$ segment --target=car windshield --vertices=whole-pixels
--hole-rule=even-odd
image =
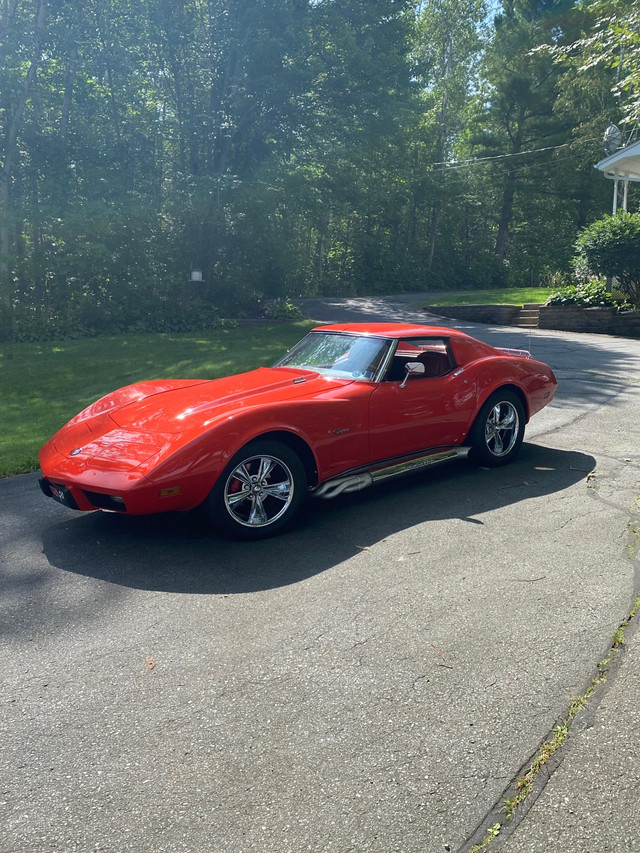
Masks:
[[[344,378],[369,380],[373,379],[392,341],[369,336],[324,332],[311,332],[281,359],[273,367],[297,367],[312,370],[322,374]]]

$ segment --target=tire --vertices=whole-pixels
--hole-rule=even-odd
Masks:
[[[210,521],[216,526],[239,538],[252,540],[274,535],[281,532],[291,524],[300,510],[307,496],[307,479],[304,467],[296,453],[283,443],[265,440],[250,443],[235,455],[225,469],[205,502],[204,509]]]
[[[523,440],[525,427],[525,414],[523,405],[519,397],[512,391],[506,389],[494,392],[483,405],[469,434],[470,443],[472,447],[471,458],[479,464],[491,467],[501,466],[510,463],[517,455]]]

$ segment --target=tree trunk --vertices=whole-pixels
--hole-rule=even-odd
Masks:
[[[508,234],[513,215],[513,205],[515,192],[516,176],[516,171],[511,169],[506,172],[505,177],[501,213],[496,241],[495,252],[501,263],[505,263]]]
[[[14,114],[9,121],[4,143],[4,161],[0,177],[0,340],[9,336],[12,322],[13,287],[9,262],[11,247],[10,231],[11,181],[15,159],[17,138],[25,108],[35,82],[40,59],[47,14],[47,0],[39,0],[36,13],[35,28],[36,35],[33,55],[18,100]]]
[[[448,85],[451,72],[451,63],[453,47],[453,37],[451,33],[443,46],[441,60],[441,70],[444,87],[440,111],[435,152],[438,163],[439,180],[431,215],[429,246],[426,268],[429,274],[432,269],[437,240],[439,223],[442,209],[442,197],[444,177],[444,161],[445,157],[448,119],[448,106],[449,100]]]
[[[322,287],[324,276],[324,267],[325,261],[326,243],[330,218],[328,212],[323,212],[317,237],[315,252],[315,268],[316,288],[318,293],[322,293]]]

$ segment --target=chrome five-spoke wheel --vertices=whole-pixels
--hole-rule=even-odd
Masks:
[[[295,493],[294,479],[291,471],[283,460],[270,455],[256,455],[244,460],[229,474],[224,487],[224,500],[227,511],[238,524],[250,527],[259,527],[273,523],[285,513],[291,504]]]
[[[501,401],[492,407],[485,425],[485,442],[488,449],[497,457],[505,456],[511,451],[517,441],[519,429],[519,416],[516,408],[510,401]]]
[[[482,464],[493,466],[505,464],[511,461],[518,452],[524,436],[525,414],[522,402],[514,392],[507,389],[493,393],[483,406],[470,433],[470,438],[475,458]]]
[[[305,470],[298,456],[287,446],[278,442],[262,441],[250,444],[238,453],[231,461],[216,484],[207,502],[208,514],[212,521],[243,538],[257,538],[278,532],[292,520],[306,497],[307,487]]]

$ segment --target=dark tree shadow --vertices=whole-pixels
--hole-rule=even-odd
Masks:
[[[557,493],[585,478],[595,465],[594,458],[584,453],[554,450],[531,444],[524,444],[518,461],[503,469],[482,469],[462,460],[331,501],[309,500],[305,514],[296,528],[278,537],[249,543],[225,538],[208,528],[196,514],[166,516],[128,517],[99,513],[64,517],[63,521],[49,525],[43,532],[43,552],[52,567],[125,587],[174,593],[207,594],[241,594],[294,584],[328,570],[387,537],[431,521],[458,518],[483,523],[474,517],[495,509],[507,509],[522,500]]]

